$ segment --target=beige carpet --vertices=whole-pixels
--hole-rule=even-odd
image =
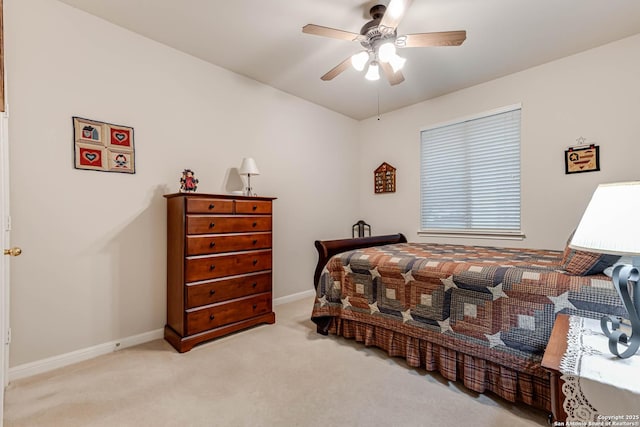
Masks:
[[[276,306],[277,324],[262,326],[198,346],[188,353],[180,354],[164,341],[158,340],[44,374],[13,382],[6,391],[4,426],[344,426],[546,426],[546,414],[523,406],[513,405],[494,396],[476,394],[421,369],[408,368],[402,359],[390,358],[385,353],[342,338],[319,336],[309,318],[312,299]]]

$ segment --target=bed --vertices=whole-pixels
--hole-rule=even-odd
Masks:
[[[540,365],[557,313],[564,313],[599,319],[604,314],[628,316],[609,278],[602,273],[605,267],[614,263],[618,257],[580,252],[567,248],[561,251],[440,244],[409,243],[402,234],[351,239],[316,241],[319,258],[314,277],[316,289],[312,318],[320,334],[334,334],[383,349],[390,355],[405,358],[408,365],[438,372],[448,380],[461,382],[469,389],[479,393],[492,392],[511,402],[521,402],[549,412],[551,408],[550,376]]]

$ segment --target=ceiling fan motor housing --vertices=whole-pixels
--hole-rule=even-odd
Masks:
[[[370,9],[370,13],[372,20],[366,23],[360,30],[360,34],[366,38],[361,41],[361,45],[369,51],[375,52],[381,44],[387,41],[395,41],[396,35],[396,31],[386,34],[381,32],[379,26],[381,20],[386,10],[386,6],[378,4],[374,6]]]

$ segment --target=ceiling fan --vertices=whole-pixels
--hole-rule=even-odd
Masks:
[[[396,29],[412,0],[391,0],[387,7],[380,4],[373,6],[369,12],[372,19],[362,27],[359,34],[347,31],[307,23],[302,29],[303,33],[351,41],[359,41],[364,49],[341,62],[320,78],[325,81],[331,80],[344,71],[351,65],[358,71],[363,71],[368,62],[369,67],[365,77],[370,80],[379,80],[379,66],[392,86],[404,82],[404,76],[401,71],[406,59],[397,55],[396,48],[426,47],[433,46],[460,46],[466,38],[466,31],[451,31],[410,34],[398,36]]]

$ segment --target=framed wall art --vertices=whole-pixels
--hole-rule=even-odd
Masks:
[[[600,170],[599,151],[599,146],[592,144],[587,146],[569,147],[565,152],[565,173],[568,174],[598,171]]]
[[[135,173],[134,129],[130,127],[92,120],[73,116],[74,144],[74,167],[78,169],[95,170],[108,172]]]
[[[374,193],[392,193],[396,191],[396,168],[395,168],[384,161],[374,172]]]

